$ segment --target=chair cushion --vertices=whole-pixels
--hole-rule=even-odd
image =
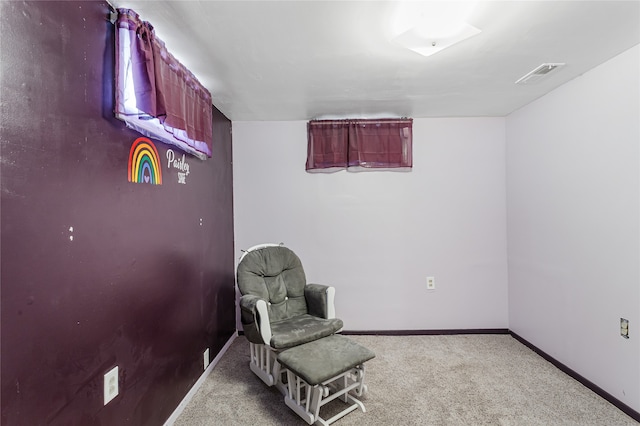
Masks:
[[[271,323],[272,336],[270,346],[278,350],[293,347],[332,335],[343,327],[343,321],[337,318],[331,319],[323,319],[308,314],[304,314],[285,320]]]
[[[237,273],[237,280],[239,289],[242,295],[250,294],[258,296],[269,303],[269,314],[270,322],[275,322],[283,320],[299,315],[308,313],[304,294],[306,283],[306,279],[302,265],[296,254],[288,248],[280,246],[257,249],[246,254],[238,266]]]
[[[372,351],[341,335],[334,335],[283,351],[277,357],[279,362],[310,385],[316,385],[347,371],[375,357]]]

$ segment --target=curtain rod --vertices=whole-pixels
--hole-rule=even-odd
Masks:
[[[315,119],[309,120],[309,123],[370,123],[374,123],[378,122],[395,124],[393,123],[403,124],[414,121],[412,120],[414,119],[405,117],[399,118],[384,118],[362,119]]]

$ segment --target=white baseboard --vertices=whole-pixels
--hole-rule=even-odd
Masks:
[[[200,377],[195,383],[180,403],[173,412],[169,418],[165,421],[164,426],[172,426],[182,413],[184,409],[195,395],[206,379],[228,349],[238,335],[236,331],[223,347]]]

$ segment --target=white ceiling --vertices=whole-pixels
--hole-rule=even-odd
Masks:
[[[640,1],[480,1],[467,23],[481,30],[480,34],[429,57],[421,56],[390,41],[390,21],[395,5],[393,1],[180,1],[109,0],[113,6],[132,8],[155,27],[157,35],[180,61],[187,66],[212,93],[215,106],[233,121],[258,120],[305,120],[324,117],[361,117],[404,116],[413,117],[504,116],[640,42]],[[548,75],[546,79],[527,86],[514,85],[516,80],[544,62],[565,62],[566,66]]]

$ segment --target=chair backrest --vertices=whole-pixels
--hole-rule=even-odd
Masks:
[[[306,283],[306,277],[300,260],[294,252],[283,246],[269,246],[250,251],[244,255],[237,268],[237,280],[239,289],[242,295],[250,294],[255,295],[267,301],[269,313],[270,322],[276,322],[307,313],[307,306],[304,294]]]

